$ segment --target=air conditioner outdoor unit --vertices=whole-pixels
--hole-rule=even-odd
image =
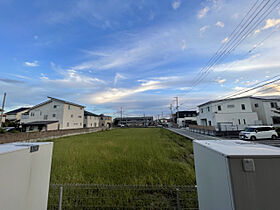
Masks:
[[[195,168],[198,192],[199,210],[264,210],[262,209],[276,210],[280,210],[280,148],[266,145],[238,140],[211,140],[207,141],[193,141],[194,150]]]
[[[4,144],[0,145],[0,210],[47,210],[47,205],[48,195],[50,174],[53,143],[51,142],[43,143],[34,143],[18,143]]]

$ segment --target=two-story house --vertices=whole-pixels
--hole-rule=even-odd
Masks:
[[[22,115],[21,120],[21,124],[26,127],[37,127],[30,130],[36,129],[41,130],[47,130],[46,123],[50,124],[50,122],[57,123],[57,127],[54,125],[50,126],[51,130],[55,130],[60,129],[60,130],[69,129],[74,129],[83,128],[84,118],[84,106],[70,102],[58,99],[51,97],[47,97],[50,99],[47,101],[30,108],[28,113]]]
[[[247,96],[245,97],[234,98],[212,101],[199,105],[198,125],[209,126],[213,126],[217,129],[224,130],[232,126],[236,126],[239,130],[249,125],[267,125],[278,124],[280,121],[279,115],[280,111],[276,110],[280,105],[280,99],[274,98],[253,97]]]
[[[84,111],[84,128],[92,128],[99,127],[99,119],[100,119],[99,115],[97,115],[93,113],[86,111]]]
[[[102,114],[100,115],[99,116],[99,127],[105,127],[110,128],[112,125],[112,117],[110,116],[106,116]]]
[[[21,117],[21,115],[29,111],[30,107],[23,107],[13,110],[10,111],[5,113],[6,116],[6,120],[13,121],[20,121]]]
[[[179,127],[187,127],[191,124],[197,124],[197,112],[195,111],[179,111],[174,114],[175,120],[175,121]]]

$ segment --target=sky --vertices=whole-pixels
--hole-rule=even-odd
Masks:
[[[6,111],[23,106],[32,106],[47,100],[47,96],[55,97],[85,105],[87,110],[99,114],[103,113],[117,117],[120,113],[120,106],[124,111],[124,116],[162,115],[168,116],[170,112],[169,108],[170,104],[175,105],[174,100],[175,96],[179,97],[180,110],[194,109],[199,104],[218,98],[235,91],[247,89],[260,81],[271,78],[280,73],[280,34],[278,30],[280,22],[280,11],[277,7],[242,44],[224,60],[212,69],[208,76],[196,86],[192,88],[193,81],[195,77],[221,45],[227,42],[230,34],[256,0],[118,0],[82,0],[40,1],[0,0],[0,58],[1,62],[0,71],[0,95],[7,91]],[[279,95],[279,85],[272,85],[269,91],[263,91],[263,95]]]

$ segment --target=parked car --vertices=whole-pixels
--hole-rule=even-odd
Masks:
[[[122,128],[126,126],[123,124],[120,124],[117,126]]]
[[[269,126],[250,126],[246,128],[245,129],[245,130],[240,132],[239,135],[239,139],[246,140],[251,140],[253,141],[259,139],[274,139],[274,140],[278,138],[278,135],[274,128],[275,127]]]

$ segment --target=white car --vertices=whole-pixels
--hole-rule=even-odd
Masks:
[[[251,126],[246,128],[245,129],[245,130],[240,132],[239,135],[239,139],[244,140],[248,140],[265,139],[274,139],[274,140],[278,138],[278,135],[274,128],[271,126]]]

